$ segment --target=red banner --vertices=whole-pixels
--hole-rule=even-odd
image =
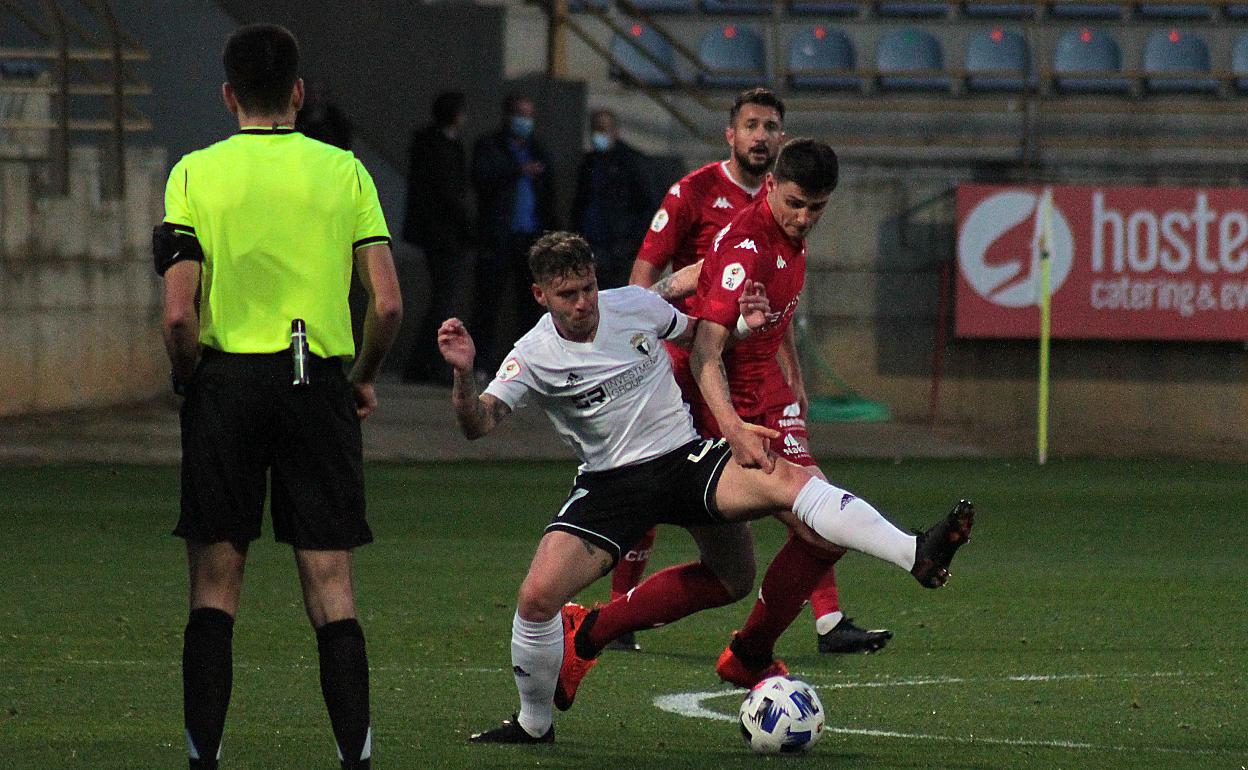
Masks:
[[[1053,203],[1050,245],[1052,336],[1074,339],[1248,340],[1248,189],[1070,186],[1051,186]],[[1041,235],[1045,224],[1041,205],[1044,186],[998,186],[967,184],[957,189],[957,335],[970,337],[1025,338],[1038,337]]]

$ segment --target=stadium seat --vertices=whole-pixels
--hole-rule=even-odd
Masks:
[[[707,13],[730,14],[754,14],[771,13],[773,6],[772,0],[702,0],[702,8]]]
[[[1248,93],[1248,34],[1242,34],[1236,40],[1232,49],[1231,71],[1234,76],[1234,85],[1236,90],[1242,94]]]
[[[1211,17],[1213,9],[1207,5],[1182,3],[1141,3],[1136,10],[1142,19],[1170,19],[1193,20],[1205,20]]]
[[[1053,58],[1054,86],[1057,91],[1064,93],[1130,93],[1130,83],[1126,78],[1114,73],[1121,73],[1121,56],[1120,49],[1115,39],[1107,33],[1087,27],[1069,30],[1060,37],[1056,45]]]
[[[793,88],[829,90],[860,90],[861,80],[854,71],[856,67],[856,56],[852,42],[844,32],[819,25],[809,29],[800,31],[790,39],[788,51],[788,81]]]
[[[694,0],[621,0],[622,5],[629,3],[638,10],[647,13],[692,13],[695,9]]]
[[[963,12],[966,17],[979,19],[988,18],[1003,18],[1018,19],[1033,18],[1036,6],[1030,3],[980,2],[963,2]]]
[[[741,88],[761,84],[766,78],[765,51],[762,37],[750,27],[734,24],[726,24],[707,31],[700,40],[698,53],[703,69],[699,81],[708,86]]]
[[[1243,20],[1248,19],[1248,4],[1228,4],[1223,7],[1223,11],[1227,18],[1234,20]]]
[[[830,17],[853,17],[858,15],[861,7],[859,3],[834,0],[792,0],[788,8],[792,14],[815,14]]]
[[[1204,41],[1199,37],[1177,29],[1153,31],[1146,43],[1143,58],[1143,69],[1146,75],[1156,73],[1179,73],[1191,75],[1186,77],[1145,78],[1145,89],[1151,93],[1216,93],[1218,89],[1218,80],[1208,76],[1211,70],[1209,51]]]
[[[653,29],[639,23],[633,23],[628,31],[629,40],[615,34],[611,40],[610,51],[617,63],[613,75],[627,82],[637,82],[651,86],[673,86],[674,81],[670,73],[675,71],[675,56],[669,43]],[[654,61],[641,52],[637,45],[652,55]],[[664,67],[660,68],[654,60],[661,62]]]
[[[878,73],[878,85],[882,91],[923,91],[944,92],[950,90],[951,80],[944,72],[943,52],[939,42],[931,33],[910,26],[886,30],[878,40],[876,50],[876,66]]]
[[[568,10],[571,12],[580,12],[592,9],[604,11],[608,10],[610,6],[610,0],[568,0]]]
[[[1025,92],[1035,87],[1035,79],[1032,73],[1028,44],[1022,35],[1017,32],[998,28],[973,34],[968,42],[965,64],[967,90],[975,92]]]
[[[1050,4],[1050,13],[1052,17],[1060,19],[1121,19],[1122,9],[1120,5],[1113,3],[1084,3],[1059,1]]]
[[[883,17],[917,18],[921,19],[942,18],[948,14],[948,6],[942,2],[876,2],[876,14]]]

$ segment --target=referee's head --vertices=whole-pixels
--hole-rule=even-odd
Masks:
[[[228,105],[231,93],[239,108],[249,116],[263,116],[282,117],[298,109],[302,100],[302,83],[298,77],[299,51],[297,40],[289,30],[274,24],[253,24],[238,28],[226,41],[223,57]]]

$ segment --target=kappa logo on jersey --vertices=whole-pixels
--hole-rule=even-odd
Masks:
[[[716,198],[711,208],[720,209],[732,209],[733,207],[731,203],[724,197],[721,196]]]
[[[712,244],[712,251],[718,251],[719,246],[722,239],[727,233],[731,225],[725,225],[716,235]]]
[[[630,340],[630,345],[644,356],[651,356],[651,348],[647,336],[640,332],[633,335]]]
[[[564,386],[573,386],[581,382],[583,378],[579,375],[573,372],[574,373],[569,373]]]
[[[784,441],[784,454],[789,455],[796,455],[803,454],[805,450],[801,443],[797,440],[795,436],[791,434],[786,434]]]
[[[787,266],[787,262],[784,260],[782,255],[777,254],[776,261],[776,265],[777,269],[782,269]]]
[[[521,373],[522,368],[517,359],[511,358],[505,361],[500,368],[497,375],[498,379],[504,382],[512,380]]]
[[[800,403],[795,402],[788,405],[784,408],[782,413],[784,417],[796,417],[800,416]]]
[[[677,183],[672,185],[669,189],[669,194],[677,198],[681,197],[681,189],[679,183]]]
[[[653,232],[658,233],[662,231],[665,228],[669,221],[669,214],[665,209],[661,208],[655,213],[651,223],[650,228]]]
[[[730,291],[737,289],[742,283],[746,276],[745,268],[739,263],[733,263],[724,267],[721,284],[724,288]]]
[[[755,252],[757,255],[758,251],[755,242],[751,239],[746,238],[742,240],[735,248],[743,250],[749,250]]]

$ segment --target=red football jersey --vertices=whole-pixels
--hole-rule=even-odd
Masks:
[[[734,329],[739,315],[738,299],[747,278],[764,284],[774,320],[770,327],[726,349],[723,357],[734,407],[744,418],[793,403],[797,399],[784,379],[776,354],[794,315],[804,284],[806,269],[806,247],[804,242],[795,243],[780,228],[764,195],[739,213],[723,233],[715,238],[701,271],[692,314]]]
[[[748,190],[730,177],[726,161],[717,161],[688,174],[670,188],[659,209],[655,214],[637,257],[663,270],[670,262],[673,271],[681,269],[706,256],[715,235],[755,198],[759,189]],[[690,299],[686,298],[674,304],[683,311],[688,311]]]

